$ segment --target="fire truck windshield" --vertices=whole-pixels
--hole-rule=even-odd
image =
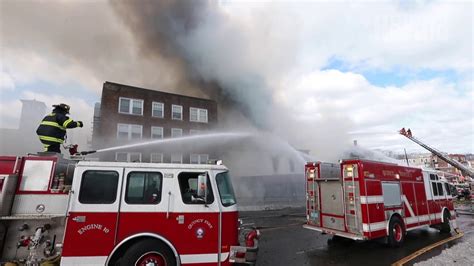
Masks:
[[[234,192],[231,181],[230,182],[230,177],[228,172],[225,172],[217,174],[216,179],[217,184],[221,201],[223,206],[227,207],[236,204],[236,202]]]

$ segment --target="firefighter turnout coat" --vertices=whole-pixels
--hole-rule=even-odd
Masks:
[[[75,121],[67,116],[66,113],[60,110],[54,110],[52,113],[44,117],[38,128],[36,132],[40,139],[43,144],[48,145],[61,144],[64,142],[67,128],[71,128],[82,127],[82,122],[78,121]]]

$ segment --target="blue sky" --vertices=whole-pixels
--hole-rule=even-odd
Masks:
[[[458,72],[454,69],[444,69],[440,70],[427,68],[410,68],[410,66],[393,66],[387,69],[381,68],[377,68],[359,67],[343,60],[335,58],[330,58],[327,64],[321,70],[336,69],[342,72],[351,72],[363,75],[371,84],[381,87],[394,86],[400,87],[405,85],[414,80],[424,80],[441,79],[447,83],[457,84],[462,78]]]

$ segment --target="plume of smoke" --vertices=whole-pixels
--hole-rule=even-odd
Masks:
[[[143,56],[159,58],[164,58],[168,61],[171,68],[177,69],[181,80],[202,91],[206,94],[227,106],[239,109],[259,127],[266,127],[272,105],[272,92],[269,88],[266,78],[259,67],[263,66],[260,56],[255,55],[261,48],[255,49],[254,42],[258,42],[262,39],[252,39],[256,35],[248,36],[241,26],[230,19],[219,9],[215,1],[182,1],[167,0],[163,1],[142,1],[138,3],[129,1],[114,1],[110,3],[133,33]]]
[[[250,16],[244,18],[227,10],[214,1],[114,1],[108,2],[98,1],[86,2],[62,1],[42,3],[2,0],[1,32],[3,36],[9,36],[2,40],[3,53],[5,62],[15,62],[23,73],[35,72],[38,68],[27,68],[32,65],[51,70],[38,73],[40,80],[53,80],[66,86],[72,81],[62,79],[67,74],[82,85],[94,91],[99,91],[105,80],[194,96],[212,98],[219,102],[219,122],[224,129],[247,130],[255,126],[273,132],[289,142],[293,147],[315,150],[315,155],[325,155],[341,149],[345,131],[348,127],[343,117],[334,117],[328,110],[328,118],[310,121],[299,121],[292,116],[292,111],[275,101],[275,91],[280,90],[291,91],[291,86],[283,85],[281,80],[297,63],[300,39],[298,30],[292,22],[292,15],[285,6],[265,4]],[[53,61],[62,63],[51,69]],[[20,65],[17,58],[26,58]],[[26,57],[21,51],[29,51]],[[74,102],[72,98],[64,101]]]

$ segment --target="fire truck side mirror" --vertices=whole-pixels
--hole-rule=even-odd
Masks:
[[[198,198],[203,199],[206,201],[208,192],[207,191],[207,174],[205,173],[198,175],[198,181],[197,196]]]

